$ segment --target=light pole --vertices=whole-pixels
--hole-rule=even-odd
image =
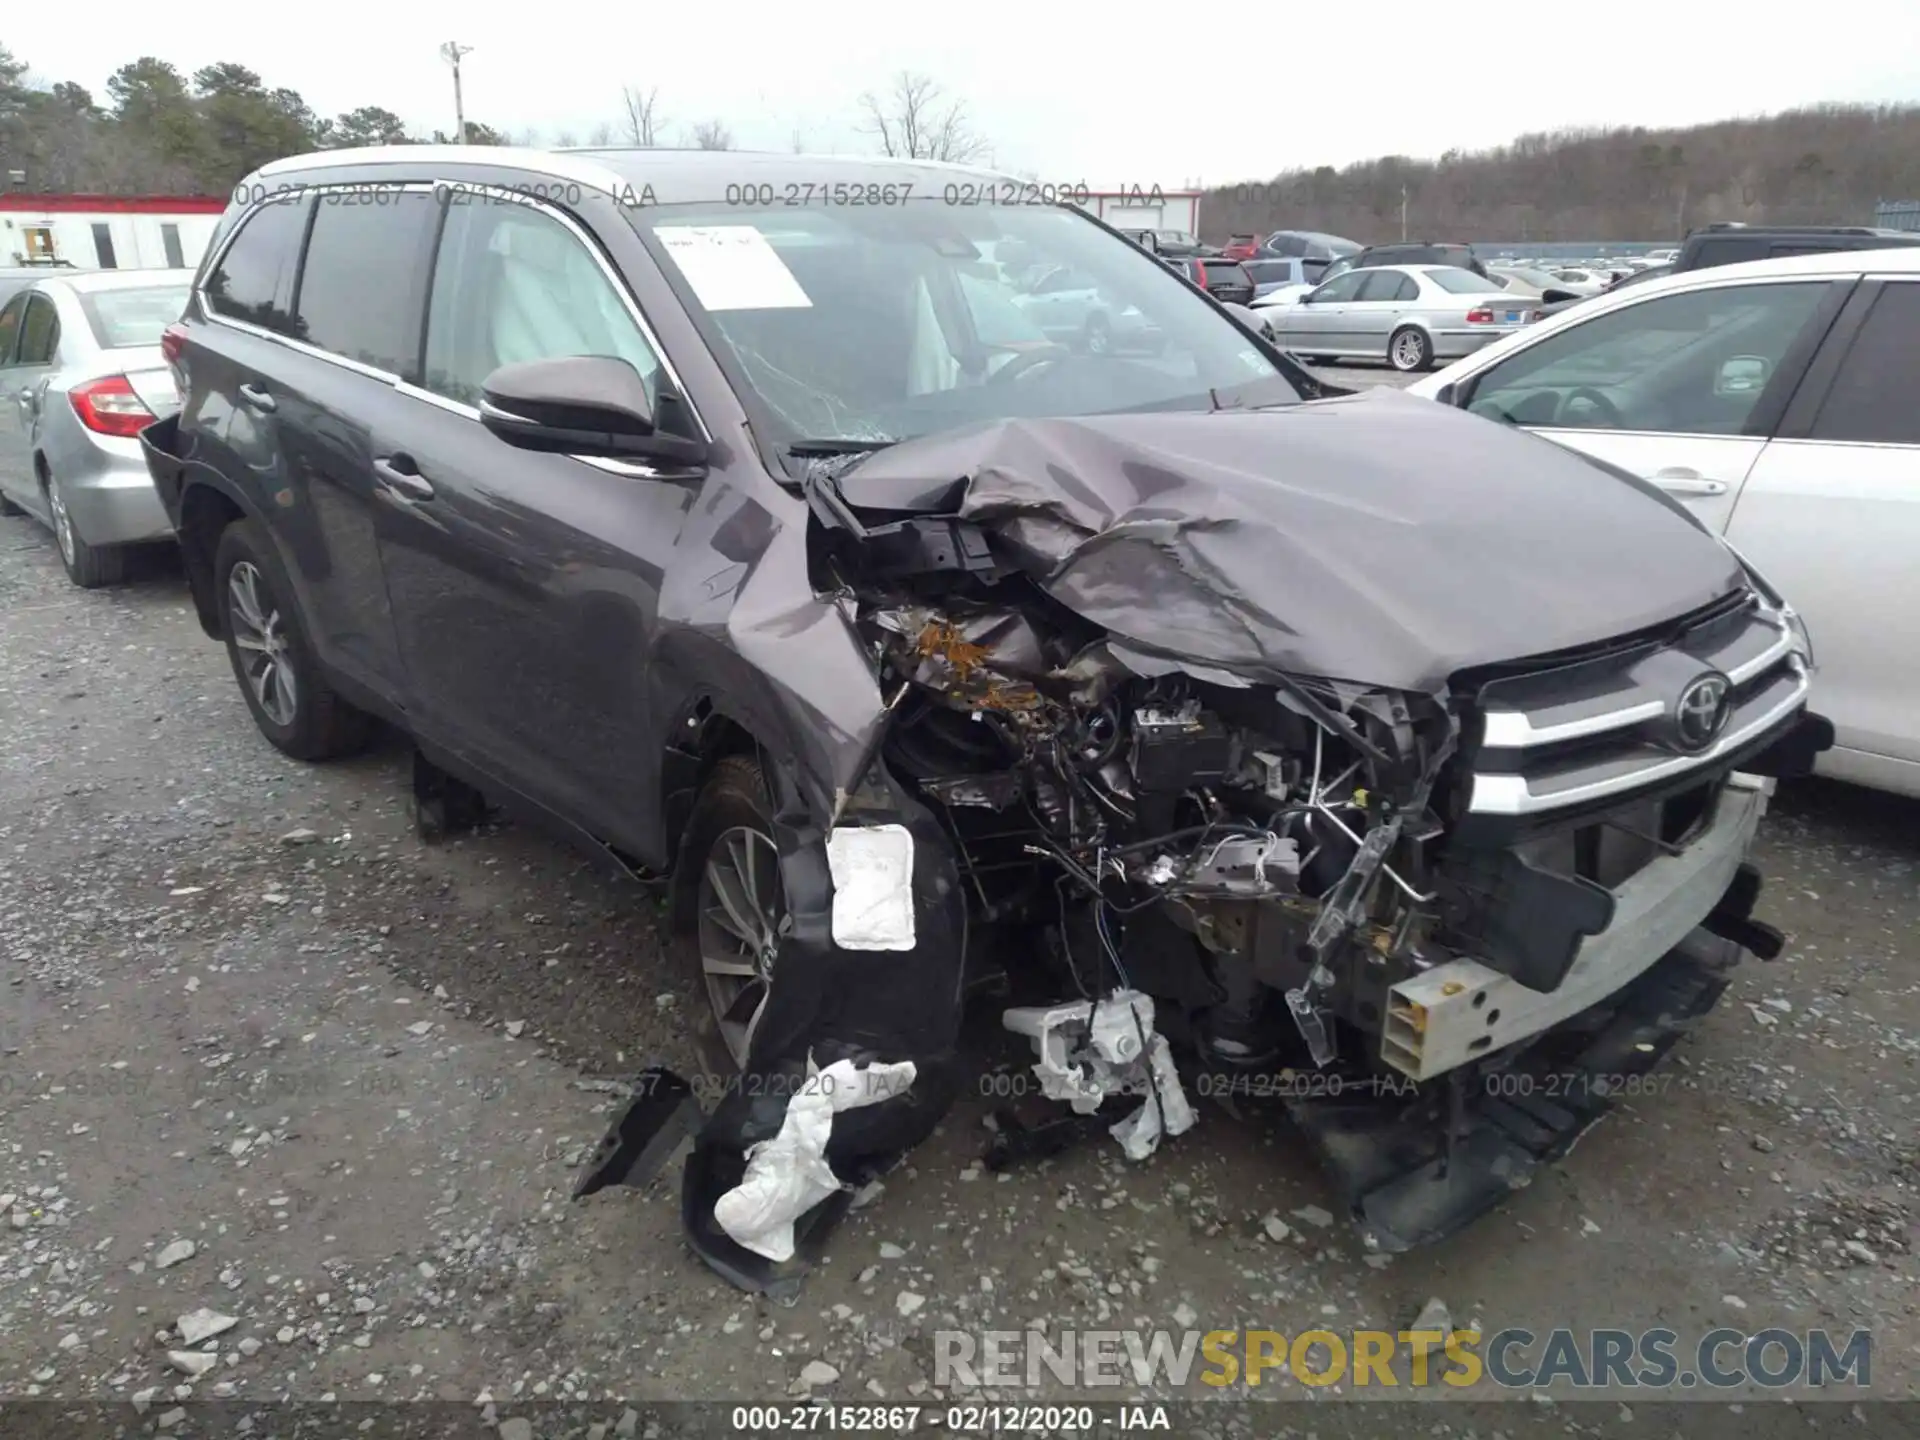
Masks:
[[[449,41],[442,44],[439,51],[452,67],[456,115],[456,143],[465,144],[467,137],[465,122],[460,69],[461,58],[472,51],[472,47],[462,45],[455,41]]]

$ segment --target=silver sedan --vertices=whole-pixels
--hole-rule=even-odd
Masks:
[[[171,538],[172,531],[147,471],[138,438],[141,429],[179,408],[176,387],[160,348],[161,333],[181,315],[193,276],[189,270],[76,272],[32,282],[0,306],[0,514],[28,513],[53,530],[64,566],[74,583],[88,589],[121,579],[128,545]]]
[[[1397,371],[1421,371],[1437,362],[1464,357],[1492,341],[1521,329],[1537,316],[1538,302],[1513,296],[1493,282],[1460,268],[1434,265],[1404,265],[1349,270],[1290,303],[1260,308],[1278,345],[1314,360],[1353,359],[1387,360]]]

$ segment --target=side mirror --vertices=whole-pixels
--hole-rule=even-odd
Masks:
[[[493,435],[519,448],[543,452],[697,465],[707,462],[706,442],[658,432],[645,381],[628,361],[608,356],[573,356],[510,364],[493,371],[482,384],[481,421]]]
[[[1723,361],[1716,373],[1714,389],[1715,396],[1728,397],[1752,394],[1764,388],[1772,372],[1771,362],[1761,356],[1733,356]]]

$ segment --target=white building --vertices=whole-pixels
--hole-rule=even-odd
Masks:
[[[88,194],[54,195],[0,191],[0,267],[66,264],[78,269],[197,267],[227,202],[222,198],[131,196]]]
[[[1135,231],[1142,230],[1177,231],[1198,236],[1198,216],[1201,191],[1167,190],[1157,187],[1132,186],[1117,191],[1092,191],[1084,208],[1116,229]]]

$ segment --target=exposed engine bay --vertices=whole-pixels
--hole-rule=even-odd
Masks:
[[[1425,844],[1441,833],[1428,808],[1435,777],[1452,749],[1453,721],[1432,704],[1420,715],[1404,700],[1380,691],[1212,685],[1178,672],[1141,676],[1101,637],[1028,596],[1020,610],[952,593],[937,606],[896,603],[861,609],[886,672],[909,687],[887,731],[886,762],[945,809],[978,918],[988,924],[1026,923],[1047,935],[1047,957],[1082,996],[1133,985],[1160,999],[1163,1026],[1214,1063],[1235,1068],[1333,1061],[1341,1023],[1378,1027],[1388,984],[1420,969],[1440,918]]]

